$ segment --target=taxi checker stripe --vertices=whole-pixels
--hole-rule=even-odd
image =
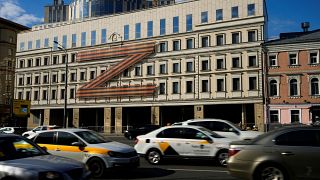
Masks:
[[[84,150],[80,150],[79,147],[75,146],[69,146],[59,145],[43,144],[38,144],[39,146],[47,148],[47,150],[54,151],[58,149],[63,152],[82,152],[86,151],[86,153],[93,154],[105,154],[111,151],[103,148],[99,148],[85,147],[85,149]]]

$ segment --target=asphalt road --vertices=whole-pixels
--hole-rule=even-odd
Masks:
[[[105,175],[102,179],[118,180],[123,179],[148,180],[196,180],[214,180],[212,179],[221,180],[236,180],[228,174],[227,168],[217,166],[213,161],[187,160],[169,160],[160,165],[150,165],[144,158],[140,158],[140,167],[135,169],[118,168],[114,169],[108,170]],[[124,143],[133,146],[135,141],[128,140],[121,136],[107,136],[112,140]]]

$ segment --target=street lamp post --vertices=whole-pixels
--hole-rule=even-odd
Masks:
[[[67,51],[61,44],[60,45],[58,41],[53,41],[54,43],[58,45],[58,49],[62,50],[63,52],[64,50],[65,58],[66,58],[65,61],[65,82],[64,99],[64,112],[63,123],[63,127],[69,128],[68,127],[68,122],[67,105],[67,95],[68,79],[68,56]]]

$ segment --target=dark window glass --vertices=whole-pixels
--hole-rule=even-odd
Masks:
[[[124,28],[124,40],[129,40],[129,25],[125,25]]]
[[[167,42],[160,42],[159,47],[159,52],[166,52],[167,50]]]
[[[180,50],[180,40],[177,40],[173,41],[173,51],[176,51]]]
[[[240,89],[240,78],[234,78],[232,79],[233,85],[233,91],[239,91]]]
[[[278,96],[277,83],[277,81],[275,80],[271,80],[270,83],[270,96]]]
[[[202,60],[201,66],[203,71],[209,70],[209,64],[208,60],[204,60],[203,62]]]
[[[201,38],[201,43],[202,47],[209,47],[209,37],[207,36]]]
[[[217,59],[217,69],[224,69],[224,59]]]
[[[208,92],[209,87],[208,86],[208,80],[202,80],[202,92]]]
[[[160,64],[160,74],[166,74],[166,64]]]
[[[192,93],[193,91],[193,82],[191,81],[187,81],[186,84],[186,93]]]
[[[206,139],[208,136],[201,132],[195,129],[189,128],[183,128],[182,134],[182,138],[183,137],[186,139]]]
[[[183,130],[182,128],[168,128],[170,129],[166,129],[157,134],[157,138],[183,138],[182,134]]]
[[[193,39],[187,39],[187,49],[191,49],[195,47],[194,46]]]
[[[249,90],[257,90],[257,78],[255,77],[249,77]]]
[[[206,12],[201,12],[201,23],[207,23],[208,21],[208,11],[204,11]]]
[[[240,68],[241,66],[240,58],[239,57],[235,57],[233,58],[232,59],[232,68]]]
[[[291,110],[290,113],[291,119],[291,123],[299,123],[300,121],[300,111],[298,110]]]
[[[187,64],[187,70],[185,71],[189,72],[193,72],[193,62],[187,62],[186,66]]]
[[[173,94],[178,94],[179,92],[179,83],[177,82],[173,82],[173,86],[172,91]]]
[[[255,4],[248,4],[247,10],[248,12],[248,16],[256,15],[255,14]]]
[[[256,67],[257,65],[256,56],[249,56],[248,59],[248,66],[251,67]]]
[[[160,19],[160,35],[165,35],[166,33],[166,19]]]
[[[279,121],[279,111],[277,110],[270,110],[270,122],[273,123],[278,123]]]
[[[224,45],[224,36],[222,35],[217,35],[216,38],[216,44],[217,46],[221,46]]]
[[[173,63],[173,73],[180,73],[179,67],[179,63]]]
[[[238,12],[238,6],[234,6],[236,7],[232,7],[232,18],[238,18],[239,17]]]
[[[298,83],[296,79],[291,79],[290,82],[290,96],[297,96],[298,94]]]
[[[147,35],[148,37],[152,37],[153,35],[153,21],[148,21],[147,26]]]
[[[249,31],[248,34],[248,42],[252,42],[256,41],[256,31]]]
[[[311,78],[311,95],[319,95],[319,80],[317,78],[313,78],[312,80]]]
[[[179,17],[177,16],[178,17],[173,17],[173,33],[178,33],[179,31]]]
[[[77,137],[70,133],[64,132],[58,132],[57,144],[59,145],[63,145],[70,146],[73,144],[71,143],[78,142],[79,142],[79,139]]]
[[[165,86],[165,83],[160,83],[159,86],[159,94],[165,94],[165,88],[166,90]]]
[[[217,9],[216,12],[216,21],[224,20],[223,19],[223,10],[221,9]]]
[[[190,14],[186,16],[186,31],[192,31],[193,22],[192,18],[192,14]]]
[[[298,131],[294,131],[283,134],[279,136],[275,139],[275,143],[276,145],[285,146],[319,146],[319,130],[296,130]]]
[[[153,75],[153,67],[154,66],[151,65],[147,66],[147,75]]]
[[[232,33],[232,44],[239,44],[240,42],[240,33],[238,32],[236,33]]]
[[[218,92],[223,91],[224,91],[224,79],[217,79],[217,90]]]
[[[35,138],[34,142],[38,144],[54,144],[54,136],[55,132],[44,132],[46,133],[41,133]]]

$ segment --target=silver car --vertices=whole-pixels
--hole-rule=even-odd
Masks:
[[[13,179],[17,180],[21,179],[26,180],[48,179],[55,180],[75,180],[88,179],[90,172],[86,168],[84,164],[73,160],[61,157],[51,155],[31,141],[23,137],[15,135],[4,134],[0,134],[0,179]]]

